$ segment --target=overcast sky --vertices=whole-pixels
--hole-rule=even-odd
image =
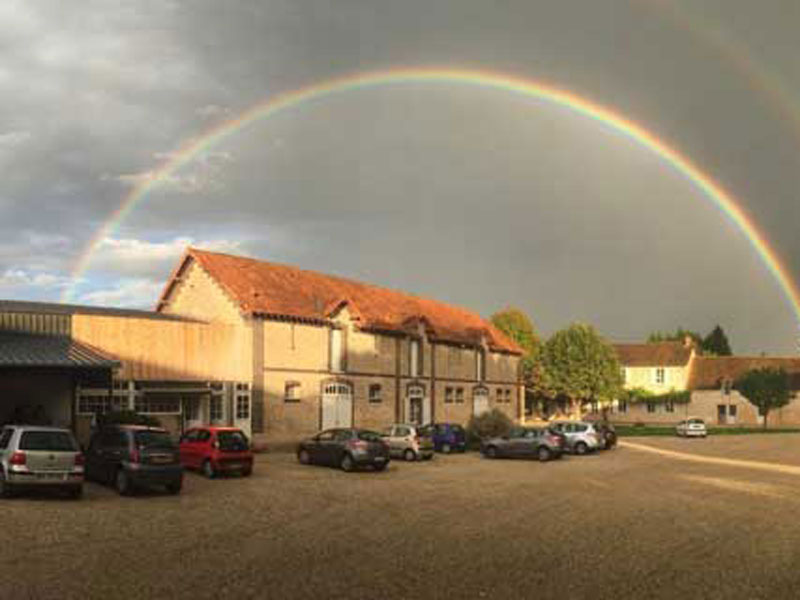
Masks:
[[[617,1],[613,0],[324,0],[73,2],[4,0],[0,12],[0,298],[58,301],[77,259],[136,182],[187,141],[274,95],[352,73],[401,67],[474,68],[549,82],[631,118],[676,148],[726,188],[754,218],[796,280],[800,275],[800,6],[796,0]],[[608,339],[641,340],[651,331],[686,327],[705,333],[721,323],[738,353],[797,353],[800,334],[790,304],[745,237],[706,196],[651,151],[598,122],[558,106],[496,90],[445,83],[419,83],[364,89],[309,102],[259,121],[213,147],[154,189],[101,245],[74,296],[77,302],[150,308],[186,244],[274,260],[396,288],[466,306],[487,316],[509,304],[527,310],[543,337],[573,321],[592,322]]]

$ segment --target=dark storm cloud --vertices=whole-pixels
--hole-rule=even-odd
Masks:
[[[0,295],[57,298],[75,258],[131,189],[188,139],[274,94],[347,73],[413,64],[482,68],[548,81],[617,110],[674,144],[728,188],[754,216],[797,276],[800,271],[798,136],[790,121],[798,115],[787,99],[800,94],[795,27],[800,16],[794,2],[624,2],[485,2],[476,0],[383,2],[274,0],[269,2],[132,2],[109,8],[107,3],[7,2],[1,7],[0,112],[0,211]],[[597,124],[559,108],[476,88],[408,86],[346,95],[297,108],[234,135],[157,187],[104,245],[81,291],[85,301],[148,304],[184,243],[204,244],[361,278],[430,295],[488,312],[508,303],[523,305],[546,332],[577,318],[591,321],[610,336],[634,338],[680,325],[706,330],[720,320],[739,349],[790,350],[798,335],[785,301],[745,240],[697,190],[646,151]],[[754,77],[761,64],[769,65],[769,75]],[[763,87],[779,81],[782,93]]]

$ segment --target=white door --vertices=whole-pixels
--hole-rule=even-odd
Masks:
[[[412,385],[407,389],[406,404],[406,418],[409,423],[419,425],[429,423],[431,418],[430,401],[425,395],[425,391],[422,386]]]
[[[352,389],[349,384],[336,382],[328,384],[324,387],[322,398],[322,418],[321,429],[327,429],[337,427],[352,427]]]
[[[242,430],[249,439],[252,433],[251,420],[251,414],[252,412],[250,386],[246,383],[238,383],[234,385],[233,395],[233,422],[234,426]]]
[[[489,401],[488,390],[485,388],[478,388],[473,391],[473,415],[479,415],[489,410]]]

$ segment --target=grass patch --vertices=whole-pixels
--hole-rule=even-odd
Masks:
[[[760,427],[708,427],[708,435],[732,435],[765,434],[800,433],[800,428],[769,428],[765,430]],[[621,425],[615,427],[619,437],[665,436],[676,436],[675,430],[675,426],[635,426]]]

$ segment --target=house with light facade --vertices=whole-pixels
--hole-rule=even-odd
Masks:
[[[26,398],[56,398],[43,407],[51,422],[70,426],[85,440],[97,414],[122,408],[153,415],[174,432],[199,424],[237,425],[260,441],[290,441],[327,427],[381,428],[394,422],[421,423],[443,421],[465,424],[471,416],[495,407],[519,421],[523,410],[523,388],[520,377],[520,347],[476,313],[441,302],[334,276],[255,259],[188,249],[168,280],[154,312],[65,305],[0,301],[0,389],[16,390],[7,402],[6,422],[17,407],[28,408]],[[43,391],[45,383],[58,389],[56,394]]]
[[[721,357],[700,355],[691,339],[682,341],[630,344],[613,344],[620,361],[625,389],[645,391],[636,401],[617,400],[612,405],[608,418],[619,424],[632,424],[673,425],[689,416],[703,418],[707,424],[720,426],[733,425],[755,426],[763,423],[763,415],[734,388],[735,381],[751,369],[767,367],[784,369],[789,375],[795,399],[786,406],[770,412],[768,419],[770,426],[800,426],[800,357],[763,357],[729,356]]]

